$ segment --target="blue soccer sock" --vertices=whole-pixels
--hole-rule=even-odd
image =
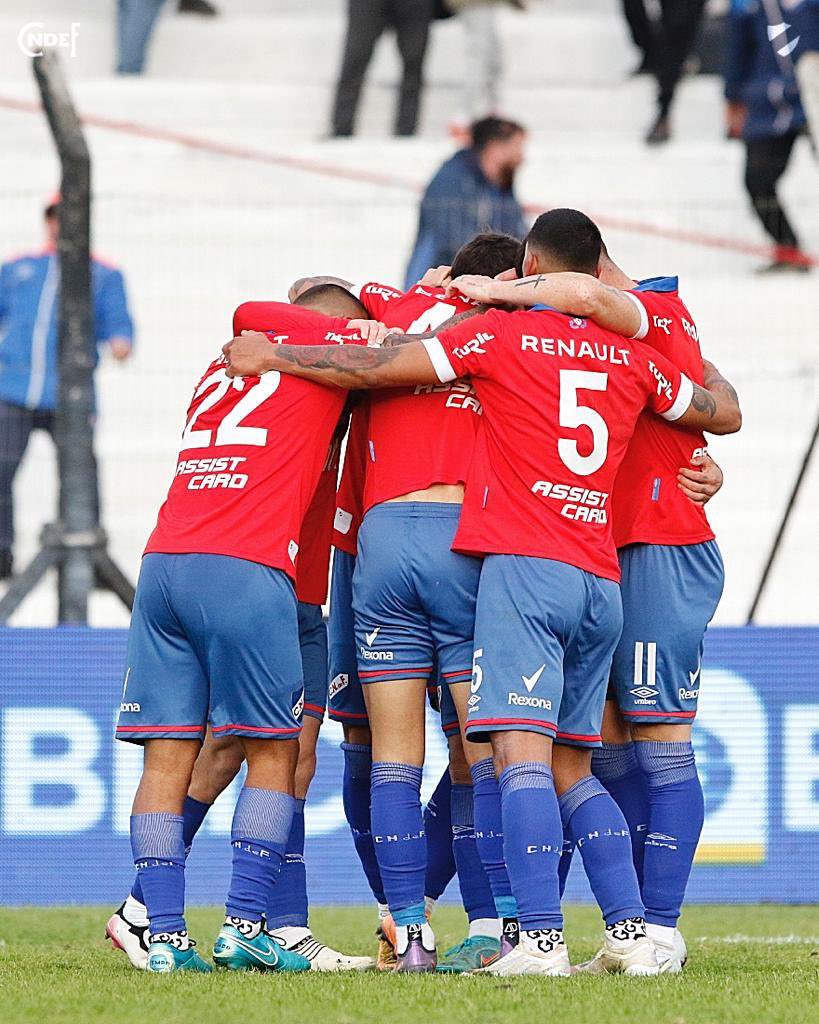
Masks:
[[[646,778],[650,803],[649,826],[645,846],[643,890],[647,922],[672,928],[676,926],[704,819],[704,800],[691,742],[640,741],[635,744],[638,762]]]
[[[427,858],[425,882],[425,895],[428,902],[438,900],[457,871],[453,852],[450,802],[452,786],[448,767],[441,778],[424,811],[423,818],[427,844]]]
[[[500,793],[492,757],[476,762],[470,769],[473,781],[474,826],[477,849],[492,892],[497,916],[501,918],[516,917],[517,908],[511,885],[504,855],[504,834]]]
[[[305,800],[295,798],[292,822],[287,842],[284,859],[278,880],[273,891],[273,900],[266,912],[266,925],[269,930],[290,926],[299,927],[308,927],[308,904],[306,871],[304,858],[305,836]]]
[[[570,831],[564,828],[563,833],[563,845],[560,859],[558,867],[559,889],[561,900],[564,894],[568,876],[574,854],[575,848]]]
[[[649,797],[646,779],[638,763],[634,742],[623,744],[606,744],[594,750],[592,756],[592,773],[603,785],[623,812],[630,831],[633,861],[641,889],[643,884],[643,873],[644,851],[649,815]]]
[[[560,797],[560,811],[563,823],[581,855],[588,880],[607,925],[626,919],[645,916],[631,853],[629,833],[625,818],[615,802],[597,779],[590,775],[577,782]]]
[[[474,824],[473,786],[453,784],[451,790],[452,848],[457,870],[458,881],[464,909],[470,922],[497,918],[493,895],[477,849]]]
[[[505,856],[516,902],[521,930],[563,929],[563,922],[559,898],[558,867],[563,839],[560,815],[551,769],[543,762],[523,762],[508,767],[501,773],[499,789],[502,806]]]
[[[232,871],[226,906],[227,916],[249,922],[260,922],[273,901],[273,893],[280,871],[292,823],[295,806],[294,798],[285,793],[245,785],[240,793],[233,817],[231,835],[232,857]]]
[[[427,854],[427,847],[420,801],[422,769],[414,765],[392,762],[374,762],[371,773],[371,825],[380,872],[390,912],[398,925],[424,924],[426,920],[424,894]]]
[[[189,854],[192,842],[212,805],[197,800],[187,795],[183,808],[183,839],[186,859]],[[145,903],[143,896],[139,875],[137,873],[131,891],[131,896],[140,903]]]
[[[184,916],[185,888],[185,853],[182,816],[162,812],[132,815],[130,819],[131,846],[140,886],[150,924],[150,935],[187,931]]]
[[[379,904],[387,904],[371,832],[371,784],[372,752],[370,746],[346,743],[340,744],[344,755],[344,770],[342,788],[344,812],[353,838],[354,846],[373,896]]]

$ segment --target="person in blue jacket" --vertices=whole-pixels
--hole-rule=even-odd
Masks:
[[[59,234],[59,200],[57,196],[45,209],[46,245],[42,251],[17,257],[0,266],[0,579],[12,575],[13,521],[12,492],[13,481],[33,429],[44,429],[54,436],[58,381],[58,346],[57,327],[60,280],[59,262],[56,247]],[[92,261],[92,285],[94,322],[93,357],[95,365],[98,358],[98,345],[107,344],[116,360],[126,360],[132,351],[133,325],[128,308],[122,272],[94,257]]]
[[[760,272],[808,271],[812,262],[802,250],[796,232],[777,195],[777,183],[786,170],[796,141],[805,128],[806,119],[800,97],[795,65],[805,47],[815,49],[819,32],[819,4],[814,0],[791,0],[787,4],[776,0],[732,0],[728,24],[725,66],[725,95],[727,102],[727,127],[729,137],[743,139],[746,149],[745,186],[756,214],[765,230],[775,243],[773,261]]]
[[[456,153],[440,167],[428,185],[421,202],[418,232],[406,275],[406,288],[416,283],[430,267],[451,264],[457,250],[478,233],[489,231],[523,237],[527,231],[522,209],[514,194],[515,175],[524,158],[525,129],[514,121],[492,116],[476,121],[471,128],[472,145]]]

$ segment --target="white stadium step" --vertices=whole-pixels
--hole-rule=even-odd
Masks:
[[[115,553],[132,577],[172,469],[183,411],[197,372],[228,335],[232,309],[241,299],[280,296],[291,279],[301,273],[327,271],[400,283],[416,224],[417,197],[407,183],[421,185],[452,150],[444,127],[457,108],[462,46],[455,22],[435,26],[421,136],[404,141],[388,137],[398,71],[393,44],[384,40],[374,62],[360,114],[362,138],[319,142],[325,131],[343,37],[343,0],[220,0],[225,16],[211,21],[163,13],[146,77],[113,77],[113,1],[84,0],[76,58],[65,60],[78,107],[87,115],[131,124],[88,128],[95,168],[95,248],[124,267],[139,334],[135,360],[127,367],[103,365],[98,375],[101,410],[98,445],[103,476],[105,517]],[[764,241],[741,192],[742,147],[722,141],[720,82],[703,77],[683,83],[675,115],[675,140],[660,151],[647,151],[639,140],[651,113],[652,87],[646,79],[626,80],[633,57],[616,0],[560,0],[502,16],[507,73],[503,108],[532,128],[527,161],[519,177],[519,195],[534,207],[577,205],[599,218],[615,257],[636,277],[678,272],[707,352],[739,387],[746,417],[743,433],[712,446],[726,471],[726,485],[710,512],[726,556],[728,583],[718,621],[741,622],[819,405],[819,329],[815,313],[816,279],[758,280],[750,274],[760,257],[742,249]],[[53,147],[41,114],[1,106],[4,100],[34,101],[30,64],[17,49],[16,33],[32,17],[30,0],[5,0],[0,17],[0,259],[38,244],[40,206],[58,180]],[[816,622],[819,548],[814,539],[819,467],[813,466],[760,617],[769,622]],[[29,555],[55,492],[49,442],[38,436],[16,481],[19,556]],[[815,163],[806,144],[801,144],[782,188],[813,252],[819,251],[819,205]],[[14,621],[46,625],[53,617],[52,594],[42,587]],[[101,594],[91,606],[95,625],[127,621],[113,600]],[[66,20],[63,0],[37,0],[37,16],[48,28]],[[139,134],[134,125],[168,133],[163,140]],[[367,181],[371,173],[394,178],[393,186]],[[286,168],[276,158],[303,162]]]

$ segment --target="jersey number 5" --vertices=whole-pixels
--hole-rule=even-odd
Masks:
[[[578,402],[578,391],[583,390],[603,392],[607,389],[608,373],[571,370],[560,370],[559,422],[562,427],[575,428],[585,426],[591,431],[593,446],[590,454],[584,455],[579,454],[577,440],[565,438],[558,439],[558,454],[565,465],[576,475],[585,476],[594,473],[605,463],[608,449],[609,431],[606,422],[597,411]]]
[[[247,386],[247,382],[241,378],[232,379],[227,377],[224,370],[220,369],[203,380],[194,394],[194,401],[211,390],[192,415],[183,432],[180,451],[193,448],[208,448],[213,442],[216,446],[239,445],[264,446],[267,442],[267,429],[258,427],[246,427],[241,425],[242,421],[276,391],[280,382],[280,374],[274,371],[261,376],[221,420],[216,430],[216,440],[212,441],[213,430],[207,429],[194,429],[195,424],[201,415],[216,406],[228,393],[232,387],[241,390]]]

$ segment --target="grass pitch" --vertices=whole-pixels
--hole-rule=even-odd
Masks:
[[[819,1019],[819,907],[729,906],[689,906],[681,923],[689,948],[689,963],[682,976],[647,979],[574,977],[567,979],[358,975],[276,975],[215,973],[209,976],[152,976],[132,970],[123,954],[113,952],[102,937],[109,908],[0,909],[0,1020],[5,1024],[56,1024],[104,1021],[108,1024],[205,1024],[221,1020],[243,1024],[519,1024],[637,1024],[815,1024]],[[316,935],[349,953],[374,953],[374,911],[360,908],[315,908],[310,919]],[[591,955],[597,948],[601,927],[598,913],[591,907],[568,908],[567,935],[573,962]],[[188,923],[206,957],[222,919],[219,908],[191,909]],[[463,937],[465,917],[459,910],[441,907],[432,917],[441,950]]]

